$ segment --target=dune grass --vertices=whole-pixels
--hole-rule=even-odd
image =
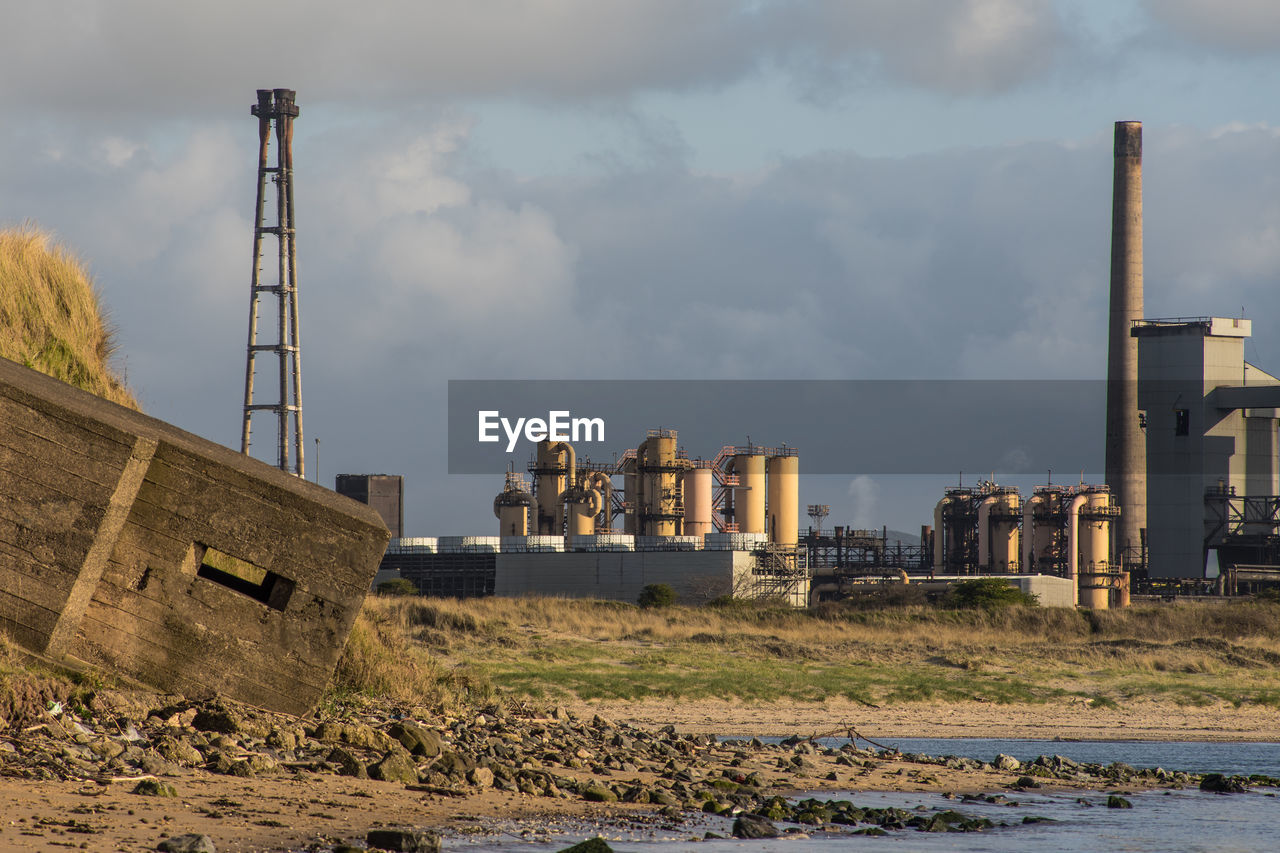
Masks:
[[[868,611],[832,606],[809,612],[757,606],[642,609],[624,603],[540,598],[444,600],[409,598],[370,598],[361,618],[378,626],[378,637],[393,650],[380,681],[408,690],[416,676],[392,674],[403,659],[423,668],[437,699],[461,682],[474,695],[541,701],[580,699],[638,700],[727,699],[748,702],[789,701],[811,703],[838,698],[874,706],[919,701],[1018,703],[1087,700],[1092,705],[1111,706],[1143,695],[1192,706],[1216,701],[1280,707],[1280,606],[1259,602],[1160,605],[1099,613],[1019,606],[990,610],[953,610],[913,607]],[[358,640],[348,651],[352,667],[362,648]]]
[[[94,284],[83,263],[43,231],[29,225],[0,231],[0,355],[123,405],[138,409],[136,400],[119,377],[108,367],[114,348],[111,330],[105,319]]]

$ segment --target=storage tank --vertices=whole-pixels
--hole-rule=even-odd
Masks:
[[[798,456],[794,450],[789,449],[767,459],[767,489],[769,526],[768,531],[771,543],[785,545],[796,545],[798,541],[798,495],[799,479]]]
[[[572,543],[576,537],[594,534],[596,526],[596,517],[602,509],[602,496],[598,490],[576,486],[561,494],[561,499],[566,508],[566,540]]]
[[[676,536],[683,519],[683,513],[678,475],[689,466],[677,457],[677,434],[675,430],[649,430],[646,440],[636,450],[637,489],[637,514],[636,535]]]
[[[572,446],[566,443],[544,440],[537,443],[535,465],[533,469],[536,500],[536,535],[560,535],[564,533],[565,516],[563,504],[559,500],[559,496],[569,487],[573,485],[573,475],[575,467],[575,458]]]
[[[701,537],[713,531],[713,496],[714,482],[713,473],[708,463],[694,463],[699,466],[685,471],[682,476],[682,486],[684,505],[684,516],[683,533],[687,536]]]
[[[1019,536],[1020,496],[1015,489],[1006,489],[995,496],[990,512],[989,566],[992,573],[1014,573],[1020,571]]]
[[[1080,580],[1081,604],[1091,609],[1108,609],[1111,579],[1109,559],[1111,522],[1117,508],[1111,506],[1109,489],[1102,487],[1086,491],[1087,504],[1081,508],[1079,521],[1080,561]]]
[[[762,534],[766,533],[765,505],[767,492],[766,483],[766,457],[749,451],[733,455],[729,463],[731,473],[735,473],[739,479],[739,485],[734,488],[734,520],[740,533]]]
[[[500,527],[499,536],[506,537],[520,537],[528,535],[530,509],[534,504],[534,497],[525,488],[524,477],[508,471],[504,490],[494,498],[494,515],[498,518]]]

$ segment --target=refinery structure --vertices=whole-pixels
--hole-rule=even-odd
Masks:
[[[541,441],[525,472],[510,471],[493,503],[494,535],[393,539],[382,567],[414,582],[423,594],[459,596],[540,594],[634,600],[646,584],[666,583],[690,604],[722,596],[783,598],[795,606],[844,597],[870,584],[915,583],[934,588],[964,578],[996,576],[1040,596],[1041,604],[1098,609],[1128,606],[1136,585],[1173,591],[1193,585],[1233,594],[1280,581],[1280,469],[1276,434],[1280,421],[1280,380],[1243,359],[1251,322],[1241,317],[1143,318],[1142,129],[1139,122],[1115,123],[1104,482],[1036,486],[1027,495],[992,479],[946,489],[914,541],[890,543],[887,532],[821,527],[829,507],[809,506],[812,524],[802,536],[799,527],[799,455],[795,447],[725,446],[711,459],[689,459],[674,430],[657,429],[610,464],[579,458],[569,442]]]

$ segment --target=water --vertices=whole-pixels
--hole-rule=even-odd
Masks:
[[[1214,795],[1192,789],[1126,793],[1132,810],[1108,809],[1106,794],[1099,791],[1049,793],[1005,792],[1017,805],[965,802],[931,794],[883,793],[823,794],[828,799],[851,799],[859,806],[935,810],[952,809],[1015,825],[974,833],[935,834],[904,830],[880,838],[814,832],[802,837],[767,840],[699,840],[706,831],[728,836],[733,821],[709,816],[677,829],[655,823],[624,828],[601,828],[587,824],[554,826],[526,841],[515,834],[449,839],[447,848],[481,851],[555,851],[601,833],[618,853],[833,853],[838,850],[926,851],[930,853],[948,851],[1063,851],[1067,853],[1189,851],[1193,853],[1258,853],[1280,849],[1280,790],[1263,788],[1239,795]],[[1280,776],[1280,743],[1126,742],[898,738],[877,741],[905,752],[971,757],[987,761],[1002,752],[1023,760],[1054,754],[1089,763],[1123,762],[1138,768],[1160,766],[1168,770]],[[1022,825],[1024,816],[1051,818],[1053,822]],[[833,738],[828,745],[838,746],[846,741]]]

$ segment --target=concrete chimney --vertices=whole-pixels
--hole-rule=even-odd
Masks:
[[[1132,322],[1143,317],[1142,143],[1142,125],[1136,121],[1115,122],[1107,405],[1105,479],[1122,510],[1115,543],[1117,551],[1141,545],[1141,532],[1146,526],[1146,456],[1145,435],[1139,425],[1137,398],[1137,339],[1130,335]]]

